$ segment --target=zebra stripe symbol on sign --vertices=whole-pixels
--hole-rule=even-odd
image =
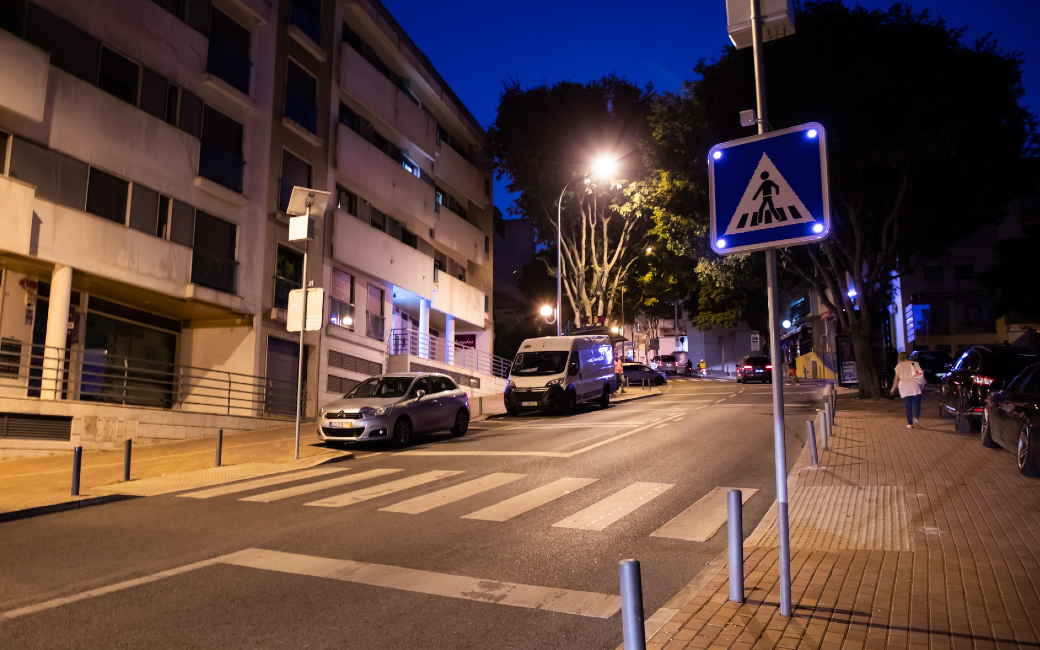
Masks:
[[[725,234],[745,233],[788,225],[794,222],[807,223],[816,221],[766,153],[763,153],[751,179],[730,221]]]

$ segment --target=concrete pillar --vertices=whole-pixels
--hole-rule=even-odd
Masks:
[[[41,399],[60,400],[63,359],[67,340],[67,329],[71,295],[73,268],[58,264],[53,271],[51,280],[44,357],[41,386]]]
[[[420,297],[419,302],[418,348],[419,358],[429,358],[430,345],[429,332],[429,317],[430,301]]]
[[[445,352],[445,359],[447,364],[454,364],[455,352],[454,344],[455,338],[455,328],[454,317],[449,314],[445,314],[445,330],[444,334],[446,351]]]

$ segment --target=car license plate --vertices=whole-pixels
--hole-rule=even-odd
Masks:
[[[524,402],[521,402],[521,406],[526,407],[534,407],[538,405],[538,402],[528,401]]]
[[[353,421],[330,421],[329,424],[330,428],[353,428]]]

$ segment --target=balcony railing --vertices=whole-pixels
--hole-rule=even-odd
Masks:
[[[366,313],[366,335],[370,338],[381,341],[385,341],[385,320],[383,316],[371,313]]]
[[[199,175],[222,185],[236,192],[242,193],[243,171],[246,162],[236,157],[212,148],[203,144],[200,151]]]
[[[453,342],[449,345],[445,339],[436,336],[422,335],[416,330],[393,329],[388,344],[388,355],[407,355],[432,360],[479,373],[501,378],[508,377],[511,360],[466,347]]]
[[[312,14],[309,10],[298,3],[293,2],[290,14],[290,23],[296,26],[316,44],[321,45],[321,38],[322,26],[319,17]]]
[[[53,396],[57,399],[150,407],[171,410],[258,417],[271,414],[292,416],[295,412],[296,384],[294,380],[257,376],[112,354],[103,349],[53,348],[5,339],[0,357],[0,379],[5,387],[17,386],[24,390],[27,397]]]
[[[236,294],[236,275],[238,262],[232,259],[215,255],[198,250],[194,250],[192,260],[191,281],[196,284],[231,294]]]
[[[207,57],[207,71],[226,82],[233,87],[247,95],[249,94],[251,64],[247,55],[233,48],[221,43],[214,43],[211,39]]]
[[[292,96],[286,96],[285,115],[311,133],[316,134],[317,128],[318,108],[313,103],[304,98]]]
[[[274,299],[273,306],[277,308],[287,309],[290,291],[301,288],[302,284],[298,281],[276,275],[274,278]]]

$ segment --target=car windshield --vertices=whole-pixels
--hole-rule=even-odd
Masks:
[[[661,357],[661,361],[663,362],[670,363],[674,363],[676,359],[674,356],[668,355],[666,355]]]
[[[536,352],[522,352],[517,354],[510,372],[515,375],[529,376],[552,375],[564,373],[568,356],[568,351],[540,351]]]
[[[345,398],[399,398],[405,396],[412,381],[412,377],[394,377],[373,377],[359,384],[355,388],[345,395]]]
[[[756,357],[749,357],[746,362],[747,365],[760,366],[768,365],[770,362],[769,357],[760,356]]]
[[[995,379],[1002,380],[1008,380],[1014,377],[1024,369],[1031,364],[1037,362],[1040,356],[1029,354],[989,354],[986,359],[981,370],[982,374],[991,374]]]

